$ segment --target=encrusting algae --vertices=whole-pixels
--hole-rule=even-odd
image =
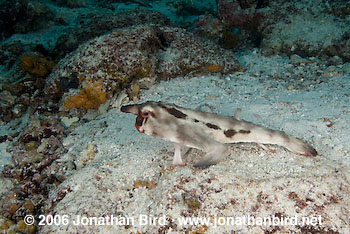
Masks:
[[[223,66],[217,64],[213,64],[211,63],[207,65],[206,68],[209,72],[213,73],[217,73],[222,71],[223,70]]]
[[[91,80],[93,79],[87,78],[84,83],[82,88],[77,95],[73,95],[68,97],[64,102],[64,107],[67,111],[73,108],[83,108],[87,110],[90,109],[98,109],[99,106],[107,100],[107,93],[102,81],[97,81],[95,82]]]
[[[51,71],[54,66],[54,62],[48,60],[42,56],[32,53],[26,53],[20,57],[20,66],[22,70],[36,76],[40,77],[44,77],[48,75]]]

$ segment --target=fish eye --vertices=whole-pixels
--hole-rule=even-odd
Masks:
[[[147,112],[143,112],[142,115],[144,117],[148,117],[149,116],[149,112],[145,111]]]

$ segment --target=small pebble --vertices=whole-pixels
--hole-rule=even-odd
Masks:
[[[35,208],[33,204],[30,200],[28,200],[23,204],[23,208],[28,211],[31,212],[33,212]]]
[[[61,120],[61,121],[65,128],[69,128],[72,124],[80,120],[78,119],[80,118],[76,117],[69,118],[65,116],[66,117],[62,117]]]

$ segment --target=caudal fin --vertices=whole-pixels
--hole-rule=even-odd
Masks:
[[[291,151],[299,155],[312,157],[317,155],[317,151],[309,144],[302,140],[294,137],[289,136],[287,142],[286,140],[282,146],[283,146],[290,150]]]

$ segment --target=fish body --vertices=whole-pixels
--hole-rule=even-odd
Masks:
[[[139,132],[165,140],[173,143],[175,147],[174,158],[172,164],[173,167],[180,166],[184,166],[181,155],[181,146],[199,149],[206,152],[206,156],[193,166],[200,168],[205,168],[217,163],[227,156],[228,151],[226,143],[249,142],[253,142],[261,144],[276,144],[286,148],[295,153],[304,156],[316,156],[317,152],[312,146],[300,139],[288,135],[282,131],[272,130],[250,122],[238,119],[240,109],[237,110],[234,117],[220,115],[213,113],[203,112],[181,107],[171,104],[167,104],[160,102],[147,102],[140,104],[125,105],[121,107],[121,112],[130,113],[136,115],[135,127]]]

